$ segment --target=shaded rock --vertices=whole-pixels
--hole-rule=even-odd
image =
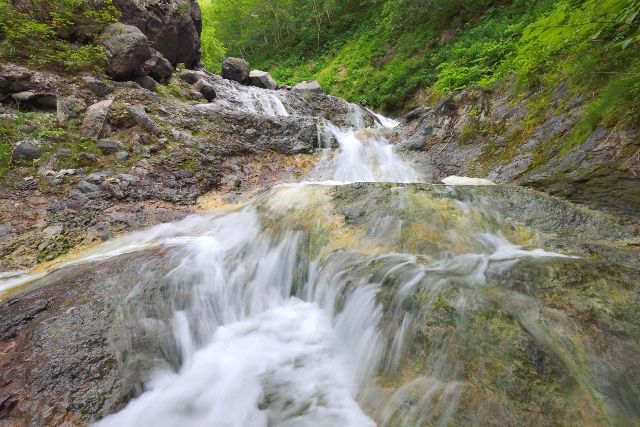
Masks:
[[[193,85],[204,97],[207,101],[211,101],[216,98],[217,94],[215,88],[209,83],[204,80],[200,79]]]
[[[226,79],[236,81],[240,83],[244,84],[248,81],[250,73],[250,67],[248,62],[240,58],[228,57],[224,59],[222,66],[222,77]]]
[[[127,105],[126,109],[131,117],[137,125],[146,130],[154,134],[160,134],[160,129],[152,120],[147,114],[143,106],[137,105]]]
[[[106,139],[102,139],[97,142],[97,148],[101,150],[105,154],[112,154],[122,149],[122,144],[119,142],[114,140]]]
[[[306,81],[296,84],[293,88],[293,90],[308,92],[317,93],[321,93],[324,91],[318,81]]]
[[[139,29],[133,26],[117,23],[108,26],[100,39],[100,41],[106,50],[107,57],[109,61],[109,72],[112,77],[117,80],[128,80],[144,75],[143,64],[152,57],[152,52],[147,38]]]
[[[123,12],[121,21],[139,28],[147,37],[152,47],[159,51],[169,62],[175,66],[180,63],[184,63],[188,69],[198,67],[200,60],[200,34],[202,29],[201,14],[197,0],[147,0],[143,1],[133,0],[114,0],[114,4]]]
[[[252,70],[249,75],[249,84],[256,87],[273,90],[277,89],[277,84],[270,74],[266,72],[258,70]]]
[[[83,193],[93,193],[101,190],[99,186],[84,180],[83,180],[79,182],[78,181],[77,188]]]
[[[155,93],[156,89],[156,82],[152,77],[148,76],[142,76],[144,77],[140,77],[135,80],[137,84],[138,84],[145,89]]]
[[[129,153],[125,151],[120,151],[116,153],[116,156],[117,160],[121,161],[125,161],[128,160],[129,156]]]
[[[105,100],[92,105],[88,108],[81,127],[81,131],[83,135],[96,138],[100,137],[103,129],[110,109],[113,102],[112,100]]]
[[[31,107],[49,110],[55,110],[57,104],[55,95],[47,93],[38,93],[30,91],[25,91],[23,92],[15,93],[11,96],[18,104]]]
[[[18,144],[14,149],[12,153],[12,161],[32,161],[37,159],[42,156],[43,152],[42,148],[35,142],[29,141],[23,141]]]
[[[206,77],[206,74],[202,72],[186,69],[182,70],[179,77],[184,81],[190,84],[195,84],[197,81]]]
[[[86,103],[81,99],[70,97],[61,97],[57,99],[57,119],[59,123],[63,123],[72,118],[78,117],[80,113],[86,109]]]
[[[174,69],[170,62],[165,58],[161,56],[158,52],[154,52],[153,56],[145,63],[144,67],[148,72],[150,76],[158,82],[162,83],[166,83],[171,77],[174,71]]]
[[[90,76],[86,76],[82,78],[86,85],[94,94],[100,98],[106,96],[114,91],[114,87],[113,86],[94,77]]]

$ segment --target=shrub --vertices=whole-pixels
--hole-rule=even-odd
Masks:
[[[105,0],[96,7],[86,6],[84,0],[21,0],[15,8],[8,0],[0,0],[0,16],[4,17],[0,24],[0,56],[3,60],[21,62],[37,68],[47,68],[71,71],[89,70],[96,71],[105,70],[106,60],[103,48],[90,42],[91,38],[97,34],[106,24],[116,21],[119,14],[111,0]]]

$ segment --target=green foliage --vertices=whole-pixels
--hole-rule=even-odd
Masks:
[[[99,7],[88,7],[83,0],[33,0],[20,2],[18,6],[13,6],[9,0],[0,0],[0,16],[4,17],[0,23],[0,58],[4,60],[22,62],[37,68],[47,68],[71,71],[100,71],[104,69],[106,62],[103,48],[91,43],[79,43],[75,40],[87,41],[98,34],[99,30],[109,23],[117,21],[119,13],[111,0],[104,0]]]

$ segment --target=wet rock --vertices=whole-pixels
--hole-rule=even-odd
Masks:
[[[85,84],[96,96],[100,98],[104,97],[108,95],[114,91],[114,87],[112,85],[102,81],[94,77],[90,76],[84,76],[83,80]]]
[[[140,77],[135,80],[137,84],[138,84],[143,88],[152,92],[155,92],[157,83],[156,82],[152,77],[148,76],[142,76],[144,77]]]
[[[78,117],[86,108],[86,103],[82,99],[71,97],[59,97],[57,100],[57,112],[56,116],[59,123],[65,123],[67,120]]]
[[[232,80],[244,84],[248,81],[250,73],[250,67],[248,62],[240,58],[228,57],[224,59],[222,66],[222,77],[228,80]]]
[[[122,144],[118,141],[107,139],[102,139],[97,142],[97,148],[101,150],[105,154],[112,154],[122,149]]]
[[[114,4],[123,12],[121,21],[139,28],[146,36],[153,47],[158,50],[174,67],[183,62],[188,69],[198,67],[200,60],[200,34],[202,29],[201,14],[197,0],[147,0],[143,2],[135,0],[114,0]]]
[[[147,61],[144,66],[148,72],[150,76],[158,82],[163,83],[168,82],[173,75],[174,69],[170,62],[165,58],[161,56],[158,52],[154,52],[152,58]]]
[[[293,88],[293,90],[305,92],[316,93],[322,93],[323,91],[322,86],[316,81],[306,81],[296,84]]]
[[[270,74],[266,72],[258,70],[252,70],[249,75],[249,85],[265,89],[275,90],[277,88],[277,84]]]
[[[23,91],[25,92],[14,93],[12,97],[19,105],[31,107],[39,109],[51,110],[55,110],[57,105],[56,100],[56,96],[52,94],[48,93],[38,93],[30,91]]]
[[[105,100],[92,105],[88,108],[81,126],[81,133],[86,136],[97,138],[101,136],[109,111],[113,103],[113,100]]]
[[[108,25],[100,40],[106,51],[109,64],[109,72],[112,77],[117,80],[130,80],[144,75],[143,64],[152,57],[152,52],[147,37],[136,27],[119,23]]]
[[[207,101],[211,101],[216,98],[217,94],[215,88],[209,83],[204,80],[200,79],[193,85],[203,96]]]
[[[32,161],[37,159],[41,157],[43,153],[42,149],[37,141],[24,141],[19,143],[14,149],[12,153],[12,160],[17,162],[24,161]]]

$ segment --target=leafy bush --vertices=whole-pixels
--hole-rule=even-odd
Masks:
[[[89,70],[104,70],[106,60],[103,48],[89,42],[106,24],[117,21],[119,13],[110,0],[103,0],[98,7],[88,7],[83,0],[21,0],[15,8],[9,0],[0,0],[0,15],[3,19],[0,23],[0,59],[12,61],[23,62],[38,68],[50,68],[70,71]]]

